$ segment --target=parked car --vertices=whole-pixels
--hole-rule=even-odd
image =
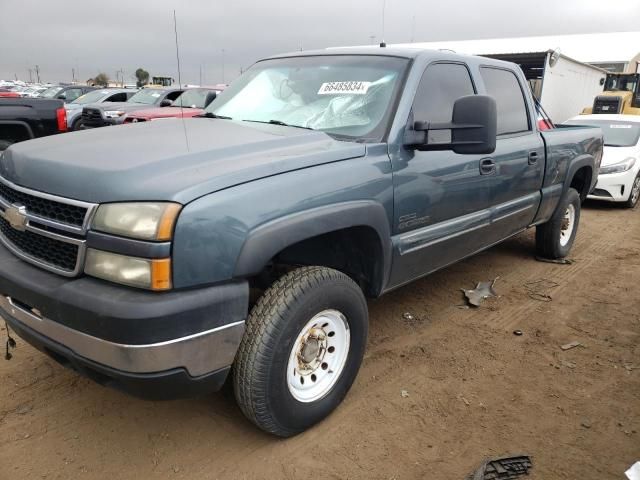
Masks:
[[[440,51],[394,48],[352,48],[294,53],[259,61],[234,82],[199,117],[149,122],[126,128],[92,130],[13,145],[0,160],[0,196],[3,209],[0,232],[0,312],[12,331],[61,362],[100,381],[146,397],[184,396],[220,389],[233,366],[234,393],[243,413],[261,429],[280,436],[295,435],[327,416],[345,397],[359,370],[367,342],[368,320],[366,296],[377,297],[535,226],[538,253],[554,259],[569,253],[579,226],[581,202],[594,186],[603,149],[600,128],[563,126],[539,133],[532,98],[522,71],[513,63]]]
[[[632,208],[636,206],[640,197],[640,116],[634,115],[604,114],[593,114],[591,115],[579,115],[567,121],[567,124],[596,126],[602,129],[604,137],[604,152],[596,186],[588,198],[621,203],[628,208]]]
[[[0,151],[4,150],[12,144],[27,140],[51,135],[67,131],[66,117],[62,100],[22,98],[0,98]]]
[[[123,123],[135,123],[165,118],[187,118],[202,114],[204,110],[216,97],[223,89],[217,88],[188,88],[175,100],[171,106],[139,110],[124,115]]]
[[[82,129],[101,127],[122,124],[127,113],[152,107],[167,107],[171,105],[173,101],[182,94],[183,89],[169,88],[156,88],[153,87],[141,89],[126,102],[118,102],[106,104],[97,104],[87,105],[83,108],[82,119]]]
[[[135,94],[137,90],[127,89],[107,88],[109,89],[93,90],[79,97],[75,100],[66,104],[65,107],[67,118],[67,123],[71,131],[79,130],[82,122],[82,113],[84,105],[93,104],[120,102],[125,102]]]
[[[52,86],[38,94],[38,98],[53,98],[62,100],[66,103],[71,102],[81,96],[98,88],[96,87],[81,85],[69,85],[65,86],[60,85],[56,86]]]

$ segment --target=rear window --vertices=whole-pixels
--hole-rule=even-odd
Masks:
[[[512,71],[488,67],[482,67],[480,70],[487,92],[487,94],[495,98],[497,105],[497,135],[524,132],[529,130],[529,122],[524,94],[516,76]]]
[[[635,146],[638,142],[640,138],[640,123],[636,122],[632,122],[599,120],[589,120],[573,119],[565,122],[569,124],[586,125],[600,127],[603,133],[604,145],[614,147],[626,147]]]

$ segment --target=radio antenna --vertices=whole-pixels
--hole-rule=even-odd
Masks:
[[[176,10],[173,11],[174,25],[175,40],[176,48],[176,54],[177,62],[178,76],[179,88],[182,89],[181,75],[180,62],[178,36],[177,29]],[[182,105],[182,101],[180,101],[181,115],[183,117]]]
[[[385,38],[385,18],[386,4],[386,0],[383,0],[382,9],[382,40],[379,46],[382,48],[386,47]]]

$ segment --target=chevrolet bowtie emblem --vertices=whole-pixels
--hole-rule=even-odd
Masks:
[[[19,231],[25,231],[27,224],[26,207],[21,205],[14,204],[6,209],[4,213],[5,218],[12,228]]]

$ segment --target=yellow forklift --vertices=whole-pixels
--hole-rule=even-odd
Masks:
[[[594,99],[593,106],[583,110],[582,114],[613,114],[640,115],[640,73],[608,73],[605,80],[604,87],[604,91]]]

